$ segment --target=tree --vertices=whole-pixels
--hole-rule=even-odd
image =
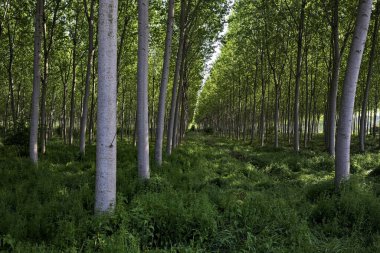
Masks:
[[[95,204],[95,212],[100,213],[110,212],[114,209],[116,201],[116,136],[116,117],[117,105],[116,101],[117,87],[117,20],[118,0],[100,0],[99,5],[98,42],[98,101],[97,124],[96,167],[96,181]]]
[[[32,100],[30,122],[30,135],[29,152],[31,161],[36,164],[38,161],[38,146],[37,142],[38,136],[38,116],[39,108],[40,86],[40,56],[41,46],[42,28],[43,18],[44,0],[37,0],[36,5],[35,21],[34,44],[34,52],[33,75],[33,87]]]
[[[90,93],[90,85],[91,77],[92,63],[94,51],[94,44],[93,40],[94,34],[94,10],[95,0],[91,0],[89,12],[87,5],[87,0],[83,0],[84,7],[87,20],[88,24],[88,38],[89,42],[88,47],[87,66],[86,75],[85,88],[85,92],[83,100],[83,107],[80,125],[80,152],[83,156],[85,152],[86,129],[87,125],[88,111],[88,101]]]
[[[149,162],[149,133],[148,110],[148,65],[149,43],[149,27],[148,16],[149,4],[148,0],[139,0],[138,3],[138,53],[137,85],[137,138],[138,160],[138,168],[140,179],[150,179]]]
[[[296,76],[295,93],[294,100],[294,149],[297,153],[298,152],[300,148],[300,143],[299,145],[300,140],[299,121],[299,97],[300,87],[301,73],[302,51],[303,35],[305,16],[305,12],[306,0],[302,0],[300,17],[298,33],[297,49],[297,53]]]
[[[365,44],[369,25],[372,8],[372,0],[360,0],[358,9],[355,28],[347,64],[347,67],[344,80],[337,132],[336,141],[335,179],[335,185],[337,189],[341,182],[349,178],[350,170],[350,152],[351,134],[352,122],[354,107],[357,83],[358,78]]]
[[[360,123],[360,130],[359,135],[360,149],[363,153],[365,150],[365,137],[366,133],[367,113],[367,108],[371,83],[376,52],[376,48],[378,39],[379,21],[380,3],[380,1],[379,0],[376,4],[376,9],[374,14],[375,24],[373,29],[371,50],[370,51],[370,58],[369,60],[366,80],[366,84],[363,101],[362,100],[362,105]]]
[[[171,53],[173,28],[174,14],[174,0],[169,0],[168,9],[167,25],[167,29],[165,43],[164,63],[163,64],[160,92],[158,113],[156,134],[155,155],[156,164],[161,165],[162,163],[162,148],[164,131],[165,109],[167,89],[168,79],[169,75],[170,59]]]
[[[175,130],[175,118],[177,101],[177,97],[178,85],[180,73],[183,54],[183,49],[185,41],[185,30],[186,2],[185,0],[181,0],[180,26],[180,33],[177,52],[175,70],[173,83],[172,96],[170,110],[167,139],[167,147],[166,152],[170,155],[172,151],[173,142],[173,138]]]

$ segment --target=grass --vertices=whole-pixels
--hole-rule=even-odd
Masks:
[[[368,153],[352,155],[352,178],[339,194],[334,192],[333,181],[333,160],[322,151],[309,149],[295,155],[290,148],[275,149],[254,147],[250,145],[209,135],[191,133],[182,147],[175,151],[171,157],[166,157],[162,168],[152,167],[152,179],[144,184],[137,179],[136,152],[134,147],[124,142],[118,142],[118,158],[117,207],[114,214],[104,217],[93,217],[95,172],[95,146],[88,146],[86,156],[80,159],[76,147],[65,146],[57,141],[49,144],[47,153],[36,168],[27,159],[22,157],[17,147],[0,145],[0,251],[9,252],[380,252],[380,156],[374,148]]]

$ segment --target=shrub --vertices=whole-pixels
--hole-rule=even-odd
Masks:
[[[131,203],[132,207],[130,211],[131,215],[130,229],[140,237],[142,244],[151,247],[169,248],[173,246],[195,242],[203,243],[210,239],[216,232],[217,216],[216,210],[210,202],[205,194],[199,194],[191,193],[187,194],[180,192],[168,191],[161,194],[153,193],[149,193],[142,195]]]
[[[15,146],[17,149],[19,157],[20,156],[28,156],[29,140],[29,129],[23,126],[19,126],[7,134],[7,135],[4,140],[4,145],[10,146],[11,145]]]

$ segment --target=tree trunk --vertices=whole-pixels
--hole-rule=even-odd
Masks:
[[[95,83],[96,85],[95,80],[95,54],[93,54],[92,74],[92,85],[91,102],[90,113],[89,132],[89,144],[91,145],[93,140],[94,124],[94,120],[95,102],[95,88],[96,90]]]
[[[46,106],[46,98],[48,78],[49,63],[49,59],[51,48],[52,48],[54,31],[57,19],[57,15],[60,3],[60,0],[56,0],[51,28],[49,32],[47,25],[47,18],[45,17],[45,13],[43,13],[44,19],[43,40],[44,38],[44,66],[42,83],[41,106],[41,134],[40,138],[41,146],[41,153],[45,155],[46,149],[47,127],[46,117],[47,119]]]
[[[117,148],[116,141],[116,125],[117,121],[116,117],[117,107],[116,99],[117,93],[117,18],[118,4],[117,0],[100,0],[99,5],[99,12],[98,35],[99,40],[98,65],[98,101],[97,124],[96,166],[96,179],[95,210],[96,213],[105,213],[114,211],[116,201],[116,154]]]
[[[308,141],[307,137],[309,129],[308,121],[309,117],[309,75],[308,56],[308,46],[305,46],[305,53],[304,57],[305,61],[305,108],[304,129],[304,147],[307,148]]]
[[[168,12],[167,23],[167,27],[165,43],[165,49],[163,66],[162,73],[158,110],[157,127],[156,132],[155,155],[155,160],[157,165],[161,166],[162,162],[162,151],[164,130],[165,112],[165,106],[166,100],[167,88],[169,73],[170,61],[172,45],[172,40],[174,17],[174,0],[169,0]]]
[[[150,179],[149,160],[149,138],[148,105],[148,62],[149,40],[148,4],[148,0],[138,0],[138,35],[138,56],[137,91],[137,139],[138,161],[138,167],[139,177],[142,179]]]
[[[260,134],[261,146],[263,147],[265,143],[264,144],[265,138],[265,98],[266,84],[264,76],[264,51],[262,51],[261,58],[261,73],[262,87],[261,106],[260,126]]]
[[[372,5],[372,0],[362,0],[359,4],[353,38],[349,55],[345,77],[343,85],[343,89],[336,140],[335,180],[335,184],[337,189],[342,181],[349,178],[350,170],[350,152],[351,130],[357,83],[362,57],[367,36],[368,28],[370,20]]]
[[[300,17],[298,35],[298,41],[297,43],[298,47],[297,51],[296,82],[295,86],[294,107],[294,150],[299,153],[300,145],[300,139],[299,118],[299,98],[300,88],[301,70],[302,52],[303,34],[304,26],[305,14],[305,10],[306,0],[302,0]]]
[[[256,66],[255,73],[254,83],[253,94],[254,98],[253,99],[253,108],[252,117],[251,134],[251,144],[253,144],[254,140],[255,133],[256,109],[256,102],[257,84],[258,66],[258,59],[256,59],[256,63],[255,68]]]
[[[84,0],[85,13],[87,18],[88,23],[89,35],[89,41],[88,52],[87,65],[85,85],[85,92],[83,100],[83,107],[80,125],[80,154],[83,155],[85,154],[85,148],[86,132],[88,113],[88,101],[90,92],[91,70],[92,63],[94,51],[94,44],[93,40],[94,34],[94,10],[95,0],[91,0],[90,7],[90,13],[88,13],[87,6],[87,0]]]
[[[10,100],[11,104],[11,108],[13,124],[14,128],[16,127],[17,115],[15,103],[14,92],[14,88],[13,71],[14,51],[13,47],[14,41],[14,37],[11,32],[10,21],[8,21],[8,31],[9,51],[9,59],[8,70],[9,90]]]
[[[341,61],[339,43],[339,0],[333,0],[333,14],[331,27],[332,27],[333,54],[333,66],[330,87],[329,93],[328,116],[327,122],[328,126],[327,125],[328,135],[327,133],[328,139],[328,151],[331,156],[335,156],[335,139],[336,117],[336,110],[338,87],[339,81],[340,63]]]
[[[170,111],[169,121],[167,137],[167,147],[166,152],[170,155],[172,151],[172,147],[173,143],[172,144],[173,137],[175,130],[174,128],[175,122],[174,123],[175,118],[177,99],[178,84],[181,67],[184,47],[185,37],[185,24],[186,4],[186,0],[181,0],[181,4],[180,25],[180,32],[176,62],[174,78],[173,85],[172,95]]]
[[[31,104],[30,132],[30,137],[29,148],[30,158],[35,165],[38,161],[38,146],[37,142],[38,134],[38,116],[39,108],[40,86],[40,59],[41,43],[43,19],[44,0],[37,0],[36,3],[35,24],[34,41],[34,48],[33,79],[32,106]]]
[[[376,50],[378,34],[379,26],[379,21],[380,1],[376,3],[376,9],[374,15],[375,23],[372,38],[372,42],[369,61],[368,65],[368,69],[365,88],[364,97],[362,101],[362,105],[361,112],[362,116],[360,120],[359,140],[360,144],[360,148],[361,152],[365,152],[365,144],[366,128],[367,118],[366,114],[369,97],[369,95],[371,83],[373,71],[373,67],[376,54]]]
[[[69,137],[69,144],[72,145],[73,143],[73,137],[75,114],[75,96],[76,76],[76,59],[77,39],[78,20],[79,18],[79,10],[77,10],[76,17],[74,32],[73,43],[73,49],[72,74],[72,86],[71,91],[70,112],[70,116]]]

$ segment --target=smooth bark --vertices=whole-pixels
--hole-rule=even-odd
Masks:
[[[33,83],[32,102],[31,106],[30,129],[29,152],[30,158],[35,165],[38,161],[38,146],[37,142],[38,134],[38,116],[39,108],[40,86],[40,59],[41,43],[43,19],[44,0],[37,0],[36,3],[35,24],[34,39],[34,51],[33,74]]]
[[[98,63],[98,100],[97,123],[96,168],[96,181],[95,204],[95,212],[100,213],[113,212],[116,202],[116,154],[117,148],[116,141],[116,126],[117,122],[116,118],[117,104],[116,96],[117,92],[117,22],[118,0],[100,0],[99,5],[98,37],[99,42]]]
[[[344,80],[341,104],[337,131],[336,142],[335,176],[335,185],[337,189],[341,182],[349,178],[350,172],[350,154],[351,132],[352,123],[355,99],[356,89],[364,48],[367,36],[371,13],[372,5],[372,0],[361,0],[359,6],[356,19],[356,23],[350,51]]]
[[[376,54],[376,48],[378,39],[379,21],[379,14],[380,2],[379,0],[376,4],[376,9],[374,14],[375,22],[372,38],[372,42],[369,61],[368,66],[366,81],[366,84],[364,93],[364,97],[362,101],[361,115],[360,122],[359,139],[361,153],[365,151],[365,142],[366,130],[367,116],[366,114],[370,91],[373,72],[374,63]]]
[[[158,108],[157,127],[156,132],[155,155],[155,160],[159,167],[162,163],[162,151],[164,131],[165,112],[165,108],[167,91],[167,87],[169,75],[170,59],[171,55],[172,43],[173,28],[174,18],[174,0],[169,0],[168,12],[167,23],[167,29],[166,33],[165,46],[164,59],[162,73],[160,89],[159,103]]]
[[[150,179],[149,158],[149,133],[148,100],[148,64],[149,42],[149,28],[148,15],[149,0],[138,0],[138,56],[137,79],[137,140],[138,162],[138,167],[139,177],[142,179]]]
[[[299,100],[301,73],[302,52],[303,36],[304,25],[305,17],[305,10],[306,0],[302,0],[300,17],[298,33],[297,50],[297,54],[296,77],[295,89],[294,104],[294,149],[297,153],[300,149],[300,139],[299,116]]]
[[[176,62],[174,78],[173,84],[172,97],[171,101],[169,121],[167,139],[167,147],[166,152],[170,155],[172,151],[173,142],[173,138],[175,131],[174,127],[175,123],[175,119],[177,100],[177,96],[179,77],[180,73],[183,54],[183,50],[185,41],[185,26],[186,4],[186,0],[181,0],[181,4],[180,25],[180,32]]]
[[[85,90],[83,101],[83,107],[80,125],[80,154],[83,155],[85,154],[86,129],[87,125],[88,111],[88,103],[90,92],[90,85],[91,77],[92,63],[94,51],[94,14],[94,10],[95,0],[91,0],[89,13],[87,7],[87,0],[82,0],[85,8],[85,12],[87,19],[89,32],[88,43],[87,67],[86,71]]]

